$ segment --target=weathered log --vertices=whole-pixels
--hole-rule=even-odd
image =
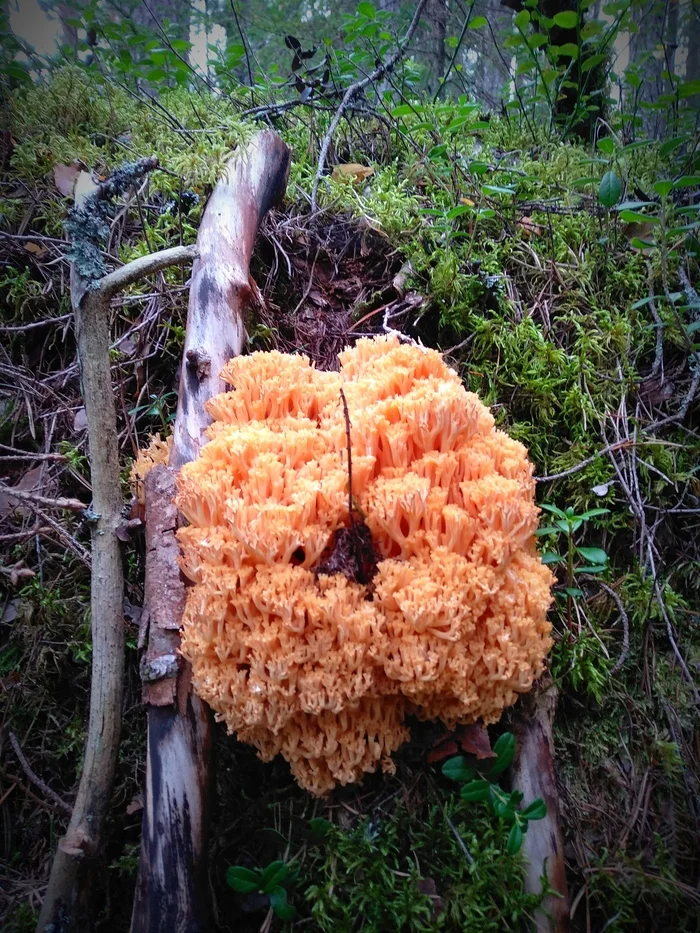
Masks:
[[[554,747],[552,729],[558,690],[552,685],[545,685],[538,692],[522,700],[521,713],[513,727],[517,742],[517,753],[511,769],[512,785],[524,794],[524,801],[528,803],[540,797],[548,807],[545,819],[531,822],[523,841],[523,852],[526,862],[525,888],[528,892],[539,893],[542,889],[542,878],[546,876],[554,893],[548,896],[534,916],[536,933],[566,933],[569,927],[569,907],[563,843],[559,809],[560,805],[554,763]]]
[[[209,928],[205,876],[206,807],[211,737],[210,712],[190,690],[191,670],[178,654],[179,630],[186,587],[177,570],[176,511],[173,502],[176,470],[197,456],[210,420],[204,408],[205,401],[227,388],[218,375],[225,361],[242,352],[245,340],[245,315],[250,299],[249,264],[258,227],[266,212],[284,196],[289,168],[289,149],[273,131],[264,131],[229,162],[206,207],[197,239],[199,257],[193,268],[175,429],[169,467],[154,467],[145,481],[147,542],[144,644],[148,644],[142,664],[144,699],[148,707],[148,757],[141,854],[130,933],[202,933]]]

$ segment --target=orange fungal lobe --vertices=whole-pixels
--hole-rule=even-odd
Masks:
[[[400,344],[394,336],[363,340],[340,354],[340,372],[318,372],[306,357],[262,352],[230,360],[221,375],[233,388],[207,403],[214,422],[198,459],[184,466],[179,476],[177,505],[190,524],[179,531],[183,572],[192,580],[183,621],[182,652],[192,665],[194,689],[241,740],[255,745],[264,761],[282,753],[300,785],[318,796],[375,770],[394,771],[392,755],[407,738],[406,716],[440,720],[447,725],[495,722],[542,671],[551,640],[547,618],[553,578],[536,553],[533,536],[538,517],[531,466],[524,447],[495,428],[492,415],[433,350]],[[361,525],[374,551],[371,580],[344,574],[328,555],[330,542]],[[340,389],[347,400],[351,435],[353,515],[349,514],[347,432]]]

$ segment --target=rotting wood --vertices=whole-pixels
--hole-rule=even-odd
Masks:
[[[110,297],[147,274],[193,258],[196,253],[192,247],[178,247],[134,261],[94,282],[84,280],[73,265],[71,272],[71,295],[88,432],[92,502],[91,618],[92,650],[90,708],[84,760],[76,798],[66,834],[59,840],[38,922],[36,933],[84,933],[92,929],[95,882],[104,849],[104,830],[119,744],[122,714],[124,666],[123,573],[119,538],[123,503],[120,483],[117,423],[110,369]],[[103,198],[111,188],[109,180],[95,189]],[[85,191],[81,199],[83,206],[93,192]],[[146,170],[155,167],[155,160],[150,159]]]
[[[554,893],[548,896],[534,915],[536,933],[565,933],[569,928],[569,906],[562,831],[560,822],[559,799],[554,762],[554,749],[552,728],[557,699],[557,690],[554,685],[545,683],[536,693],[521,700],[522,706],[513,727],[517,742],[517,753],[511,769],[512,785],[524,794],[525,803],[541,797],[548,809],[544,819],[531,822],[523,840],[523,852],[526,862],[525,887],[528,892],[539,893],[542,889],[542,879],[545,874]]]
[[[248,268],[259,224],[267,211],[281,200],[286,188],[290,156],[288,148],[273,131],[263,131],[241,153],[230,160],[205,209],[197,240],[199,255],[193,269],[175,429],[169,467],[154,467],[145,480],[147,549],[146,602],[141,640],[146,647],[142,668],[145,701],[148,707],[148,750],[141,853],[130,933],[203,933],[209,928],[206,887],[205,839],[211,722],[209,709],[190,691],[191,670],[178,654],[180,623],[186,590],[177,570],[176,511],[173,503],[176,471],[199,454],[210,419],[204,407],[207,400],[227,388],[218,376],[225,361],[241,353],[246,339],[245,316],[252,294]]]

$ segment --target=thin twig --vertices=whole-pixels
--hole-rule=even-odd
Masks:
[[[592,575],[586,574],[585,578],[594,582],[610,596],[616,604],[618,609],[623,629],[623,641],[621,654],[609,673],[614,674],[621,669],[625,662],[629,653],[630,640],[629,619],[621,599],[615,590],[606,583]]]
[[[9,739],[20,765],[27,778],[58,806],[67,814],[70,815],[72,811],[72,807],[68,804],[40,778],[38,777],[29,764],[24,754],[17,738],[14,732],[9,732]]]
[[[8,325],[0,326],[0,332],[7,333],[16,333],[29,331],[43,327],[57,324],[72,320],[74,314],[70,313],[56,317],[33,322],[22,325]]]
[[[0,483],[0,492],[18,500],[32,502],[43,506],[81,512],[87,510],[87,505],[77,499],[60,497],[56,498],[45,497],[29,491],[16,489],[16,488]]]
[[[427,0],[419,0],[411,23],[404,39],[400,44],[397,50],[389,57],[385,63],[381,63],[371,74],[354,83],[348,87],[328,129],[321,146],[318,165],[311,192],[311,212],[315,213],[317,209],[317,197],[319,184],[324,171],[329,148],[334,134],[348,107],[364,88],[383,77],[392,70],[405,53],[408,44],[416,30]]]
[[[618,441],[603,448],[595,454],[576,465],[566,470],[559,473],[539,477],[535,477],[535,481],[541,483],[550,482],[570,476],[581,471],[591,464],[597,459],[615,450],[629,446],[630,441],[625,440]]]

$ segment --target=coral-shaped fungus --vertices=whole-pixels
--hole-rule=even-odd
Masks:
[[[492,416],[435,351],[380,338],[362,341],[340,354],[340,373],[316,371],[306,357],[263,352],[230,360],[221,375],[234,389],[211,400],[207,407],[214,421],[199,458],[181,470],[177,503],[190,525],[179,531],[183,570],[192,581],[183,622],[182,652],[192,664],[195,689],[240,740],[254,744],[265,761],[281,752],[301,785],[317,795],[377,769],[394,770],[391,755],[407,738],[406,715],[442,720],[448,727],[480,718],[490,724],[538,677],[551,642],[546,618],[553,576],[536,555],[533,534],[537,521],[532,470],[523,446],[495,428]],[[376,554],[376,572],[362,583],[342,571],[330,572],[329,551],[344,529],[363,520],[369,529]],[[349,514],[346,424],[341,388],[347,401],[351,431],[353,515]]]

